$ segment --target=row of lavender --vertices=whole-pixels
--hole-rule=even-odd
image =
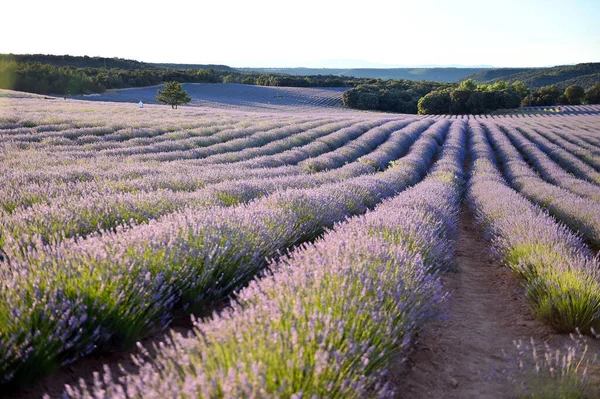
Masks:
[[[252,172],[244,168],[254,168],[293,165],[312,157],[316,157],[348,144],[368,130],[388,121],[381,118],[375,121],[360,123],[348,119],[330,123],[319,119],[304,123],[293,120],[286,120],[291,126],[272,128],[260,124],[242,129],[234,129],[241,138],[230,132],[217,138],[211,136],[208,145],[193,150],[203,164],[210,163],[210,168],[184,161],[161,163],[142,163],[125,153],[118,159],[110,159],[94,150],[83,149],[79,146],[66,146],[64,151],[52,154],[52,158],[43,152],[14,152],[19,154],[18,160],[6,159],[2,183],[9,188],[0,200],[4,209],[10,212],[17,206],[16,198],[24,198],[22,206],[37,202],[47,202],[68,190],[87,195],[91,190],[108,194],[112,191],[119,192],[135,192],[153,190],[161,188],[183,191],[198,189],[204,185],[228,179],[235,175],[239,178],[248,177]],[[279,174],[300,173],[292,167],[271,173]],[[215,162],[222,162],[226,158],[230,164],[222,168],[215,168]],[[367,146],[371,146],[385,135],[366,141]],[[85,163],[79,162],[78,152],[84,152]],[[231,161],[242,161],[236,167],[231,165]],[[177,145],[177,141],[169,140],[170,145]]]
[[[61,166],[66,162],[62,154],[57,158],[61,165],[57,170],[46,164],[40,169],[37,164],[13,165],[18,170],[7,170],[2,182],[7,189],[0,199],[0,205],[10,213],[18,206],[27,206],[39,202],[48,203],[57,197],[65,195],[66,191],[81,196],[95,191],[106,195],[123,192],[152,191],[158,189],[169,189],[175,191],[193,191],[204,186],[225,180],[298,174],[312,171],[311,164],[299,169],[293,166],[317,157],[323,169],[340,166],[371,150],[386,140],[391,130],[409,123],[388,123],[385,128],[375,128],[387,120],[356,124],[337,130],[348,123],[332,124],[282,138],[272,143],[277,145],[277,150],[268,155],[252,156],[242,147],[237,146],[230,151],[240,161],[217,167],[212,163],[209,168],[192,164],[188,162],[148,163],[133,162],[129,157],[118,163],[111,163],[101,156],[95,155],[93,159],[87,159],[84,165]],[[210,146],[205,150],[215,153],[218,149]],[[277,129],[286,136],[291,133]]]
[[[569,134],[568,129],[562,128],[558,125],[543,126],[532,126],[529,122],[527,125],[533,130],[548,140],[551,144],[568,151],[590,165],[597,170],[600,169],[600,149],[592,144],[591,142],[585,140],[585,134],[582,138],[574,134]]]
[[[136,131],[158,137],[169,147],[163,150],[169,153],[188,140],[181,137],[192,133],[197,142],[187,143],[188,147],[195,148],[199,157],[231,151],[240,151],[252,146],[261,145],[275,141],[281,146],[298,146],[285,140],[299,140],[298,134],[310,128],[312,132],[304,133],[304,143],[308,142],[317,135],[323,135],[336,130],[335,121],[347,125],[352,124],[352,119],[336,117],[315,117],[279,116],[276,122],[271,122],[264,116],[242,115],[237,118],[213,113],[199,115],[200,123],[193,118],[174,119],[170,115],[167,121],[173,125],[166,125],[164,120],[157,128],[147,127],[148,123],[137,125],[138,121],[127,119],[132,116],[127,114],[126,123],[114,121],[111,108],[101,107],[93,122],[70,121],[64,116],[75,129],[60,130],[61,122],[57,117],[47,120],[35,113],[23,115],[14,118],[21,125],[31,125],[42,124],[34,128],[10,127],[10,122],[0,124],[0,138],[4,138],[3,143],[24,151],[12,151],[19,154],[17,159],[5,159],[2,168],[9,176],[13,174],[11,169],[26,170],[30,178],[40,183],[45,183],[50,179],[63,182],[71,177],[75,180],[88,180],[97,177],[122,180],[124,176],[134,176],[148,174],[154,175],[160,171],[155,162],[144,169],[136,162],[134,169],[129,165],[135,160],[126,157],[134,154],[138,144],[130,142],[124,143],[126,151],[115,157],[108,156],[98,149],[76,143],[69,145],[51,146],[44,142],[37,146],[28,142],[27,138],[37,139],[51,128],[59,129],[53,133],[61,137],[80,131],[94,130],[103,143],[111,143],[110,137],[101,134],[116,128],[114,123],[120,123],[121,127],[130,126],[138,126]],[[10,133],[24,129],[32,130],[25,135]],[[180,165],[180,173],[186,167],[190,169],[189,165]],[[86,128],[81,125],[91,124],[97,127]],[[82,114],[71,112],[70,117]],[[156,119],[150,118],[150,122],[156,122]],[[35,158],[41,158],[37,164]],[[77,162],[84,158],[86,162]],[[59,125],[47,124],[53,122]],[[181,136],[174,136],[177,132]]]
[[[482,125],[487,129],[490,142],[496,151],[505,175],[512,186],[531,201],[545,208],[555,217],[572,229],[582,234],[583,238],[593,247],[600,249],[600,203],[590,198],[578,195],[565,188],[549,183],[537,175],[535,169],[528,165],[518,151],[511,143],[510,138],[516,133],[508,131],[510,135],[505,135],[498,125],[486,124]],[[585,186],[587,182],[576,179],[570,176],[555,164],[553,169],[565,175],[567,182],[581,183],[578,187]],[[591,192],[594,188],[600,195],[600,186],[589,184],[590,188],[585,192]],[[571,183],[568,187],[573,187]]]
[[[83,240],[67,239],[52,245],[40,243],[33,247],[13,246],[1,268],[2,277],[0,318],[3,322],[0,338],[0,372],[4,381],[20,382],[34,376],[50,372],[57,367],[91,351],[98,346],[133,342],[154,327],[165,328],[176,306],[210,306],[253,277],[264,265],[264,259],[276,256],[280,251],[316,237],[327,227],[349,216],[362,213],[382,200],[418,182],[426,172],[447,132],[448,122],[442,121],[433,125],[420,135],[418,129],[404,141],[398,141],[391,148],[383,147],[383,154],[401,154],[406,145],[419,136],[408,154],[383,173],[361,176],[311,189],[289,190],[273,194],[240,207],[190,208],[164,216],[149,223],[89,237]]]
[[[583,160],[576,155],[572,154],[568,149],[553,143],[540,133],[542,132],[549,133],[547,129],[542,125],[538,125],[535,129],[531,128],[527,128],[519,127],[520,132],[526,137],[538,148],[542,151],[551,159],[560,165],[568,172],[579,178],[596,184],[600,183],[600,174],[593,166],[587,163],[593,162],[593,158],[583,157]],[[571,135],[577,137],[577,135],[573,134]]]
[[[472,164],[468,192],[468,200],[477,219],[491,238],[497,253],[517,274],[522,280],[528,296],[537,315],[560,331],[572,331],[578,328],[584,331],[600,328],[600,265],[592,252],[577,235],[512,189],[502,175],[493,150],[486,136],[486,132],[478,122],[470,122]],[[538,201],[549,190],[545,182],[535,176],[510,145],[506,138],[493,126],[486,124],[489,129],[491,139],[498,150],[507,174],[524,193]],[[589,210],[569,208],[569,204],[558,204],[551,211],[578,227],[583,223],[595,223],[585,219],[585,212],[593,215],[597,206]],[[571,211],[570,215],[560,214]]]
[[[529,162],[546,181],[569,190],[581,196],[587,197],[596,200],[600,200],[600,189],[598,185],[585,179],[585,175],[577,174],[568,172],[569,165],[576,166],[585,164],[574,156],[571,162],[556,162],[552,160],[548,154],[540,149],[536,143],[529,141],[523,133],[523,129],[516,128],[508,124],[503,126],[504,132],[523,155],[525,159]],[[591,166],[585,165],[589,168]]]
[[[208,320],[195,322],[195,336],[174,335],[165,345],[158,346],[156,358],[138,359],[140,372],[113,379],[109,371],[90,388],[82,381],[79,387],[67,387],[65,396],[75,398],[135,398],[222,397],[233,398],[320,397],[339,398],[394,397],[393,387],[386,382],[386,374],[392,358],[405,355],[414,337],[427,321],[438,314],[445,295],[440,285],[439,271],[452,266],[458,215],[461,197],[466,138],[464,123],[456,122],[451,128],[440,158],[424,181],[378,206],[374,211],[340,224],[313,245],[305,246],[271,265],[272,271],[237,294],[232,307]]]
[[[47,189],[47,181],[56,181],[60,183],[51,186],[55,190],[68,186],[66,189],[84,192],[94,191],[94,184],[100,184],[106,191],[106,180],[111,181],[116,180],[113,189],[119,191],[135,192],[142,190],[161,188],[177,190],[193,190],[199,188],[198,184],[208,179],[206,168],[194,168],[188,163],[180,163],[172,162],[157,169],[157,164],[145,165],[128,162],[115,163],[115,161],[96,156],[92,159],[86,159],[85,168],[79,163],[64,166],[65,161],[63,157],[59,157],[59,166],[55,169],[51,165],[54,160],[47,157],[41,157],[41,153],[32,153],[37,158],[41,158],[38,163],[31,162],[23,166],[29,170],[25,176],[21,174],[14,176],[19,170],[4,169],[2,185],[8,189],[4,191],[8,197],[0,200],[4,208],[11,210],[20,198],[24,198],[24,203],[44,201],[43,191]],[[299,160],[289,159],[292,154],[295,158],[298,152],[302,153],[306,150],[299,148],[292,151],[285,151],[275,164],[280,165]],[[21,187],[28,185],[30,180],[38,184],[37,190],[33,187],[30,193],[12,190],[11,186]],[[232,173],[231,168],[226,168],[213,172],[222,177]],[[273,166],[273,157],[268,157],[261,163],[256,163],[264,166]],[[72,181],[81,181],[81,189],[77,190]],[[20,159],[27,158],[28,153],[19,153]],[[308,156],[315,156],[311,151]],[[19,169],[20,164],[13,167]],[[289,169],[282,172],[290,173]],[[253,166],[247,163],[243,166]],[[164,174],[158,171],[164,169]],[[279,173],[277,170],[269,173]],[[9,162],[4,162],[10,167]],[[90,170],[90,165],[95,166]],[[331,143],[320,143],[327,145]],[[211,170],[215,170],[214,165]]]
[[[389,122],[370,130],[337,149],[317,158],[321,163],[331,159],[330,163],[340,168],[320,173],[263,178],[259,177],[234,182],[230,180],[191,192],[174,192],[168,189],[131,194],[91,193],[75,202],[72,195],[55,198],[48,204],[37,204],[14,211],[0,222],[0,248],[12,241],[12,246],[24,247],[40,240],[44,243],[55,242],[64,238],[83,236],[98,230],[114,228],[125,223],[138,224],[171,212],[189,207],[224,205],[228,206],[243,203],[279,190],[290,188],[315,188],[323,184],[375,172],[375,166],[383,168],[391,161],[402,155],[414,140],[430,125],[431,121],[424,120],[407,126],[408,122]],[[343,135],[350,129],[341,129],[338,141],[341,145]],[[435,127],[444,128],[449,122],[439,121]],[[364,159],[355,159],[362,154]],[[351,147],[349,151],[342,151],[347,147]]]
[[[94,150],[75,145],[70,146],[61,146],[65,150],[58,152],[49,150],[47,146],[42,147],[49,155],[40,157],[44,152],[28,147],[28,152],[20,151],[18,160],[14,160],[15,173],[9,170],[5,179],[9,185],[12,179],[18,184],[30,182],[40,184],[55,180],[59,186],[65,182],[100,179],[103,183],[106,179],[119,181],[117,190],[139,191],[146,187],[136,182],[132,187],[127,180],[138,177],[171,175],[174,171],[179,175],[186,172],[198,172],[198,167],[178,164],[179,168],[168,167],[164,174],[159,172],[162,168],[156,168],[161,163],[146,164],[134,161],[124,153],[117,157],[106,157]],[[244,129],[222,132],[204,138],[206,143],[195,143],[198,147],[195,151],[203,151],[204,156],[232,151],[244,151],[244,145],[251,141],[256,145],[262,145],[276,141],[282,147],[292,147],[298,135],[306,142],[332,132],[341,126],[348,126],[352,122],[328,123],[318,119],[304,123],[293,119],[283,121],[290,122],[290,126],[257,124]],[[42,168],[35,168],[35,161],[26,156],[30,154],[41,159]],[[176,147],[178,140],[170,140],[166,143]],[[76,162],[81,158],[85,159],[84,163]],[[9,167],[12,160],[8,159],[6,163]],[[89,184],[82,189],[89,190]],[[129,146],[130,151],[137,147]],[[160,179],[159,184],[163,183],[164,179]],[[19,173],[23,169],[25,173]]]

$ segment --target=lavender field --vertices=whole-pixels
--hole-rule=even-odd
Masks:
[[[293,107],[297,108],[308,107],[312,110],[316,107],[342,107],[342,94],[348,88],[309,88],[287,87],[276,87],[249,85],[232,83],[225,84],[221,83],[184,83],[183,87],[192,98],[191,106],[206,106],[228,108],[249,108],[253,110],[263,109],[268,110],[276,110],[282,107]],[[155,98],[156,92],[161,86],[151,86],[153,87],[134,88],[114,90],[101,94],[74,96],[69,98],[97,101],[125,102],[136,103],[140,101],[152,104],[158,104]]]
[[[198,314],[188,335],[173,333],[153,351],[140,350],[136,372],[100,371],[93,380],[68,385],[60,395],[70,398],[341,398],[398,397],[398,383],[388,376],[394,360],[408,357],[421,334],[447,315],[448,290],[443,276],[460,271],[456,253],[460,213],[472,214],[486,249],[519,278],[520,292],[538,319],[560,334],[577,330],[592,336],[600,325],[600,106],[564,106],[554,109],[528,109],[511,115],[419,116],[352,111],[339,106],[340,90],[251,88],[262,92],[241,94],[239,85],[222,85],[233,93],[210,94],[206,85],[196,85],[205,96],[180,109],[152,104],[137,109],[139,99],[150,103],[156,89],[130,89],[84,101],[68,99],[21,98],[6,92],[0,98],[0,392],[18,393],[29,385],[103,351],[121,351],[170,327],[173,318]]]

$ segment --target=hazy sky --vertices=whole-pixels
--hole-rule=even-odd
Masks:
[[[233,66],[277,67],[288,66],[331,67],[353,67],[369,63],[373,66],[451,65],[540,66],[600,61],[600,0],[510,0],[489,2],[484,0],[354,1],[305,0],[301,1],[247,0],[197,1],[152,1],[108,0],[96,2],[63,0],[3,1],[0,5],[0,53],[42,53],[118,57],[151,62],[195,63],[215,63]]]

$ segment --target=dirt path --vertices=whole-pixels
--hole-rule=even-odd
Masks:
[[[550,328],[543,325],[535,319],[525,299],[522,288],[511,272],[493,259],[489,249],[489,244],[485,242],[473,219],[465,207],[461,213],[457,246],[457,272],[444,275],[444,283],[451,296],[448,306],[448,319],[435,325],[433,329],[421,336],[421,342],[406,365],[396,367],[391,380],[397,382],[398,398],[435,398],[462,399],[473,398],[482,399],[511,398],[514,393],[513,387],[501,373],[505,370],[515,369],[517,361],[506,361],[503,350],[510,354],[515,352],[513,341],[521,339],[528,343],[531,336],[539,343],[547,341],[553,345],[566,344],[568,336],[554,334]]]

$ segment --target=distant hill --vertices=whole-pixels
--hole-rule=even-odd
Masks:
[[[580,64],[544,68],[502,68],[483,70],[468,76],[465,78],[471,78],[480,83],[491,83],[498,80],[502,80],[511,83],[517,80],[521,81],[530,87],[541,87],[555,84],[561,88],[576,84],[588,89],[596,83],[600,81],[600,63],[584,63]]]
[[[468,68],[434,67],[432,68],[351,68],[347,69],[337,68],[235,68],[239,71],[296,75],[302,76],[321,75],[326,75],[363,78],[398,79],[415,80],[419,81],[424,80],[442,82],[452,82],[461,80],[472,74],[487,70],[484,68]]]
[[[208,64],[186,64],[164,63],[150,63],[118,58],[80,56],[60,55],[28,54],[0,54],[0,62],[14,61],[18,63],[33,63],[38,62],[42,64],[47,64],[59,67],[90,68],[104,68],[109,69],[113,68],[129,70],[168,69],[184,70],[189,69],[212,69],[222,71],[233,71],[234,69],[226,65]]]
[[[64,67],[68,66],[76,68],[115,68],[128,70],[143,69],[151,69],[156,68],[151,64],[133,60],[117,58],[96,57],[82,56],[58,55],[30,54],[0,54],[0,62],[5,62],[14,61],[21,64],[28,63],[36,63],[47,64],[59,67]]]

